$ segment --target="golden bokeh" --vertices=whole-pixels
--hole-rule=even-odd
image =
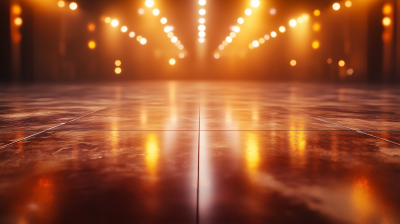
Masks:
[[[315,11],[314,9],[314,16],[318,16],[316,17],[320,16],[321,13],[320,10],[316,9]]]
[[[95,41],[92,40],[88,42],[88,45],[89,49],[95,49],[96,48],[96,44]]]
[[[312,46],[313,49],[318,49],[320,46],[320,42],[316,40],[317,41],[313,41]]]

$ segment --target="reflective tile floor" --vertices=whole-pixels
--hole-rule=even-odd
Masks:
[[[43,224],[132,223],[199,223],[210,224],[219,223],[328,224],[400,224],[400,88],[392,86],[345,85],[245,82],[166,82],[140,82],[121,84],[40,85],[1,87],[0,96],[0,223],[24,224],[37,223]]]

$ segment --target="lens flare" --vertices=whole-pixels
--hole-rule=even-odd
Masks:
[[[239,17],[237,21],[239,24],[243,24],[244,23],[244,19],[241,17],[240,18]]]
[[[185,54],[184,53],[180,53],[179,55],[179,59],[180,57],[181,59],[185,57]]]
[[[141,38],[140,41],[141,44],[144,45],[148,42],[147,41],[145,38]]]
[[[214,57],[215,59],[219,59],[220,58],[220,54],[216,53],[215,52]]]
[[[277,33],[273,31],[272,33],[271,31],[271,37],[275,38],[277,35]]]
[[[162,24],[166,24],[167,23],[167,19],[164,17],[163,18],[162,17],[160,21]]]
[[[314,9],[314,16],[318,17],[318,15],[319,17],[321,13],[320,10],[316,9],[315,11]]]
[[[154,6],[154,1],[152,0],[146,0],[145,5],[150,8]]]
[[[204,15],[206,14],[206,10],[204,9],[200,9],[199,12],[199,14],[203,16]]]
[[[160,12],[158,9],[155,9],[152,11],[154,16],[158,16]]]
[[[338,64],[339,64],[340,67],[344,67],[345,65],[345,61],[344,60],[340,60]]]
[[[333,6],[332,6],[335,11],[339,10],[340,8],[340,4],[338,3],[334,3]]]
[[[95,49],[96,48],[96,44],[95,41],[92,40],[88,42],[88,45],[89,49]]]
[[[257,48],[259,46],[259,42],[256,40],[255,39],[252,43],[253,47]]]
[[[284,26],[280,26],[282,27],[279,27],[279,31],[282,33],[283,33],[287,30],[286,29]]]
[[[199,0],[198,4],[199,2],[199,5],[204,6],[206,4],[206,0]]]
[[[123,32],[123,33],[127,32],[128,28],[126,26],[122,26],[124,27],[121,27],[121,32]]]
[[[198,28],[199,31],[205,31],[206,28],[205,25],[199,25]]]
[[[111,26],[116,27],[119,25],[119,21],[115,19],[111,21]]]
[[[289,25],[292,27],[295,27],[297,25],[297,21],[293,19],[289,21]]]
[[[117,67],[116,69],[115,67],[115,72],[118,76],[119,73],[120,75],[122,71],[121,68]]]
[[[70,9],[72,10],[76,10],[78,6],[77,3],[73,2],[71,3],[70,4]]]
[[[199,41],[200,43],[204,43],[205,42],[205,38],[201,37],[200,36]]]
[[[261,3],[257,0],[252,0],[251,2],[251,6],[255,8],[259,6],[260,4]]]
[[[297,63],[296,60],[291,60],[290,63],[291,66],[296,66]]]
[[[175,59],[174,60],[173,58],[169,60],[169,64],[171,65],[175,65],[176,62]]]
[[[206,22],[204,18],[200,18],[199,21],[200,24],[204,24]]]
[[[228,36],[227,38],[226,36],[226,41],[229,43],[233,42],[232,41],[232,37]]]
[[[246,15],[249,16],[252,14],[252,10],[250,9],[246,9],[245,12]]]

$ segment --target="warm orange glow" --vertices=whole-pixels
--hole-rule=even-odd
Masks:
[[[234,38],[236,37],[236,33],[235,32],[231,32],[230,35],[233,39]]]
[[[345,65],[345,61],[341,60],[340,59],[339,63],[338,63],[340,67],[346,66]]]
[[[200,43],[204,43],[205,42],[205,38],[201,37],[200,36],[199,41]]]
[[[253,47],[252,43],[250,43],[249,46],[250,49],[254,49],[254,45]]]
[[[181,50],[185,49],[184,48],[184,46],[180,44],[179,46],[178,44],[178,49]]]
[[[205,15],[206,14],[206,10],[204,9],[200,9],[199,12],[200,15]]]
[[[179,59],[180,57],[181,59],[185,57],[185,54],[184,53],[180,53],[179,55]]]
[[[123,32],[123,33],[127,32],[128,28],[126,26],[122,26],[124,27],[121,27],[121,32]]]
[[[265,39],[263,38],[261,38],[257,41],[260,41],[258,42],[262,44],[265,43]]]
[[[140,44],[145,45],[147,42],[146,38],[141,38],[140,40]]]
[[[253,47],[257,48],[259,46],[259,42],[256,40],[255,39],[252,43]]]
[[[59,1],[58,4],[59,7],[62,8],[65,6],[65,2],[63,1]]]
[[[171,39],[172,44],[173,43],[176,43],[178,40],[179,39],[175,36],[174,35]]]
[[[347,70],[346,73],[348,76],[351,76],[354,72],[355,71],[351,68]]]
[[[119,21],[115,19],[111,21],[111,26],[116,27],[119,25]]]
[[[95,25],[92,23],[91,22],[88,26],[88,30],[92,32],[95,30]]]
[[[249,16],[252,14],[252,10],[250,9],[246,9],[245,12],[246,15]]]
[[[244,23],[244,19],[240,17],[240,19],[239,17],[237,21],[239,24],[243,24]]]
[[[312,46],[313,49],[318,49],[320,45],[319,41],[313,41]]]
[[[170,32],[166,35],[170,38],[172,38],[174,36],[173,32]]]
[[[328,64],[332,64],[332,59],[330,58],[328,58],[327,61]]]
[[[225,47],[226,46],[228,45],[228,42],[224,40],[222,43]]]
[[[304,21],[305,20],[301,17],[300,16],[297,20],[298,23],[303,23]]]
[[[340,4],[338,3],[334,3],[333,6],[332,6],[335,11],[339,10],[340,8]]]
[[[88,45],[89,49],[95,49],[96,45],[95,41],[91,40],[92,41],[89,41]]]
[[[226,38],[226,42],[231,43],[232,42],[232,38],[229,36],[227,37]]]
[[[219,49],[222,50],[224,50],[225,46],[224,48],[224,45],[219,45]]]
[[[106,23],[110,23],[111,22],[111,18],[110,17],[106,17],[105,20]]]
[[[199,5],[204,6],[206,4],[206,0],[199,0],[198,4],[199,2]]]
[[[236,32],[234,33],[239,33],[240,31],[240,27],[238,26],[233,26],[232,29],[232,31]]]
[[[154,6],[154,1],[152,0],[146,0],[145,5],[150,8]]]
[[[388,17],[384,17],[382,21],[382,24],[385,26],[389,26],[391,23],[391,19]]]
[[[251,2],[251,6],[255,8],[259,6],[260,4],[259,0],[252,0]]]
[[[160,12],[159,9],[155,9],[152,11],[154,16],[158,16]]]
[[[142,8],[141,7],[138,11],[139,14],[142,15],[145,13],[145,10]]]
[[[270,13],[271,15],[275,15],[276,14],[276,10],[277,9],[274,8],[270,9]]]
[[[70,4],[70,9],[72,10],[76,10],[78,6],[77,3],[73,2],[71,3]]]
[[[22,18],[18,17],[14,19],[14,24],[17,26],[21,26],[23,22]]]
[[[280,26],[282,27],[279,27],[279,31],[282,33],[283,33],[287,30],[286,29],[284,26]]]
[[[316,9],[315,11],[314,9],[314,16],[318,16],[316,17],[320,16],[321,13],[320,10]]]
[[[20,6],[18,5],[13,5],[12,8],[12,13],[17,16],[19,16],[22,12],[22,10]]]
[[[116,60],[115,62],[115,66],[117,66],[118,67],[122,65],[120,64],[122,64],[120,60]]]
[[[166,24],[167,23],[167,19],[164,17],[163,18],[162,17],[160,21],[162,24]]]
[[[291,66],[295,66],[297,64],[296,60],[291,60],[290,63]]]
[[[272,33],[271,31],[271,37],[275,38],[277,35],[277,33],[273,31]]]
[[[350,1],[346,1],[345,4],[346,7],[351,7],[352,6],[352,2]]]
[[[202,31],[198,33],[199,37],[205,37],[206,33]]]
[[[116,69],[115,67],[115,73],[118,74],[116,75],[121,74],[122,70],[121,68],[117,67]]]
[[[173,58],[169,60],[169,64],[172,65],[174,65],[176,63],[175,58],[174,60]]]
[[[130,32],[129,35],[130,38],[133,38],[135,36],[135,32]]]
[[[391,14],[393,9],[391,4],[385,4],[382,10],[383,14],[385,15],[389,15]]]
[[[309,16],[308,14],[304,14],[302,17],[304,21],[308,21],[310,17]]]
[[[221,56],[217,53],[215,53],[214,56],[215,59],[219,59],[220,57]]]
[[[206,28],[205,25],[199,25],[198,28],[199,31],[205,31]]]
[[[136,37],[137,41],[140,41],[143,37],[139,35],[138,37],[137,35],[137,39]]]
[[[174,30],[175,29],[171,26],[167,26],[164,28],[164,32],[167,33],[168,33]]]
[[[200,24],[203,24],[207,21],[203,18],[200,18],[199,21]]]
[[[297,24],[296,20],[293,19],[289,21],[289,25],[292,27],[295,27]]]
[[[266,40],[269,40],[270,38],[270,36],[268,34],[264,36],[265,41]]]
[[[313,30],[315,31],[319,31],[321,27],[322,26],[318,23],[315,23],[313,26]]]

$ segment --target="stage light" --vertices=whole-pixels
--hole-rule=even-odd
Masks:
[[[180,53],[179,55],[179,59],[180,57],[181,59],[185,57],[185,54],[184,53]]]
[[[141,44],[144,45],[148,42],[147,41],[146,38],[141,38],[140,41]]]
[[[146,0],[145,5],[150,8],[154,6],[154,1],[152,0]]]
[[[384,5],[384,6],[382,10],[383,14],[386,15],[390,15],[392,12],[392,5],[388,4]]]
[[[330,58],[328,58],[327,61],[328,64],[332,64],[332,59]]]
[[[205,41],[205,40],[202,36],[200,39],[199,37],[199,42],[202,43],[206,42]]]
[[[274,8],[270,9],[270,13],[271,15],[275,15],[276,14],[276,10],[277,9]]]
[[[303,23],[304,21],[305,20],[301,17],[300,16],[297,20],[298,23]]]
[[[119,25],[119,21],[115,19],[111,21],[111,26],[116,27]]]
[[[167,19],[164,17],[163,18],[162,17],[160,21],[162,24],[166,24],[167,23]]]
[[[205,25],[199,25],[198,28],[199,31],[205,31],[206,28]]]
[[[265,43],[265,39],[264,38],[260,38],[259,41],[259,43],[264,44]]]
[[[315,31],[319,31],[321,27],[319,23],[315,23],[313,26],[313,30]]]
[[[245,12],[246,15],[249,16],[252,14],[252,10],[250,9],[246,9]]]
[[[206,14],[206,10],[204,9],[200,9],[199,12],[200,15],[205,15]]]
[[[206,33],[205,35],[205,32],[202,31],[198,33],[199,37],[205,37]]]
[[[355,71],[351,68],[346,71],[346,72],[348,76],[351,76],[354,72]]]
[[[180,44],[178,47],[179,50],[183,50],[184,48],[184,46]]]
[[[236,32],[234,33],[239,33],[240,31],[240,27],[238,26],[233,26],[232,29],[232,31]]]
[[[204,18],[200,18],[199,21],[200,24],[204,24],[206,22]]]
[[[122,26],[124,27],[121,27],[121,32],[123,32],[123,33],[127,32],[128,28],[126,26]]]
[[[65,6],[65,2],[63,1],[59,1],[58,4],[59,7],[62,8]]]
[[[338,3],[334,3],[333,6],[332,6],[335,11],[339,10],[340,8],[340,4]]]
[[[176,43],[178,40],[179,39],[175,36],[174,35],[171,39],[172,44],[173,43]]]
[[[160,12],[158,9],[155,9],[152,11],[154,16],[158,16]]]
[[[217,53],[215,53],[214,56],[215,59],[219,59],[220,57],[221,56]]]
[[[117,66],[118,67],[122,65],[120,64],[122,64],[120,60],[116,60],[115,62],[115,66]]]
[[[138,12],[141,16],[142,15],[145,13],[145,10],[142,8],[139,8]]]
[[[272,33],[271,31],[271,37],[275,38],[277,35],[277,33],[273,31]]]
[[[199,5],[204,6],[206,4],[206,0],[199,0],[198,4],[199,2]]]
[[[384,17],[382,21],[382,24],[385,26],[390,26],[391,22],[391,19],[388,17]]]
[[[295,27],[297,24],[296,20],[293,19],[289,21],[289,25],[292,27]]]
[[[115,67],[115,72],[118,76],[119,73],[120,75],[122,71],[121,68],[117,67],[116,69]]]
[[[23,21],[21,17],[18,17],[14,19],[14,24],[17,26],[21,26],[23,23]]]
[[[239,17],[237,21],[239,24],[243,24],[244,23],[244,19],[240,17],[240,19]]]
[[[70,9],[72,10],[76,10],[78,6],[77,3],[73,2],[71,3],[70,4]]]
[[[130,32],[129,35],[130,38],[133,38],[135,36],[135,32]]]
[[[264,36],[265,41],[266,40],[269,40],[270,38],[270,36],[268,34]]]
[[[346,1],[345,4],[346,7],[351,7],[352,6],[352,2],[350,1]]]
[[[297,64],[296,60],[291,60],[290,63],[291,66],[295,66]]]
[[[233,39],[234,38],[236,37],[236,33],[235,32],[231,32],[230,35]]]
[[[279,31],[282,33],[283,33],[287,30],[286,29],[284,26],[280,26],[282,27],[279,27]]]
[[[255,39],[252,43],[253,47],[257,48],[259,46],[259,42],[256,40]]]
[[[225,46],[224,48],[224,45],[219,45],[219,49],[222,50],[224,50]]]
[[[110,17],[106,17],[105,19],[105,23],[110,23],[111,22],[111,18]]]
[[[231,43],[232,41],[232,37],[228,36],[227,38],[226,36],[226,42]]]
[[[318,17],[321,13],[320,10],[316,9],[315,11],[314,9],[314,16]]]
[[[344,67],[345,65],[345,61],[341,60],[340,59],[339,63],[338,63],[340,67]]]
[[[95,49],[96,45],[95,41],[92,40],[88,42],[88,45],[89,49]]]
[[[175,59],[174,60],[173,58],[169,60],[169,64],[171,65],[175,65],[176,62]]]
[[[166,35],[170,38],[172,38],[174,36],[173,32],[170,32]]]
[[[313,41],[312,46],[313,49],[318,49],[320,45],[319,41]]]
[[[259,6],[260,4],[261,3],[257,0],[252,0],[251,2],[251,6],[255,8]]]

